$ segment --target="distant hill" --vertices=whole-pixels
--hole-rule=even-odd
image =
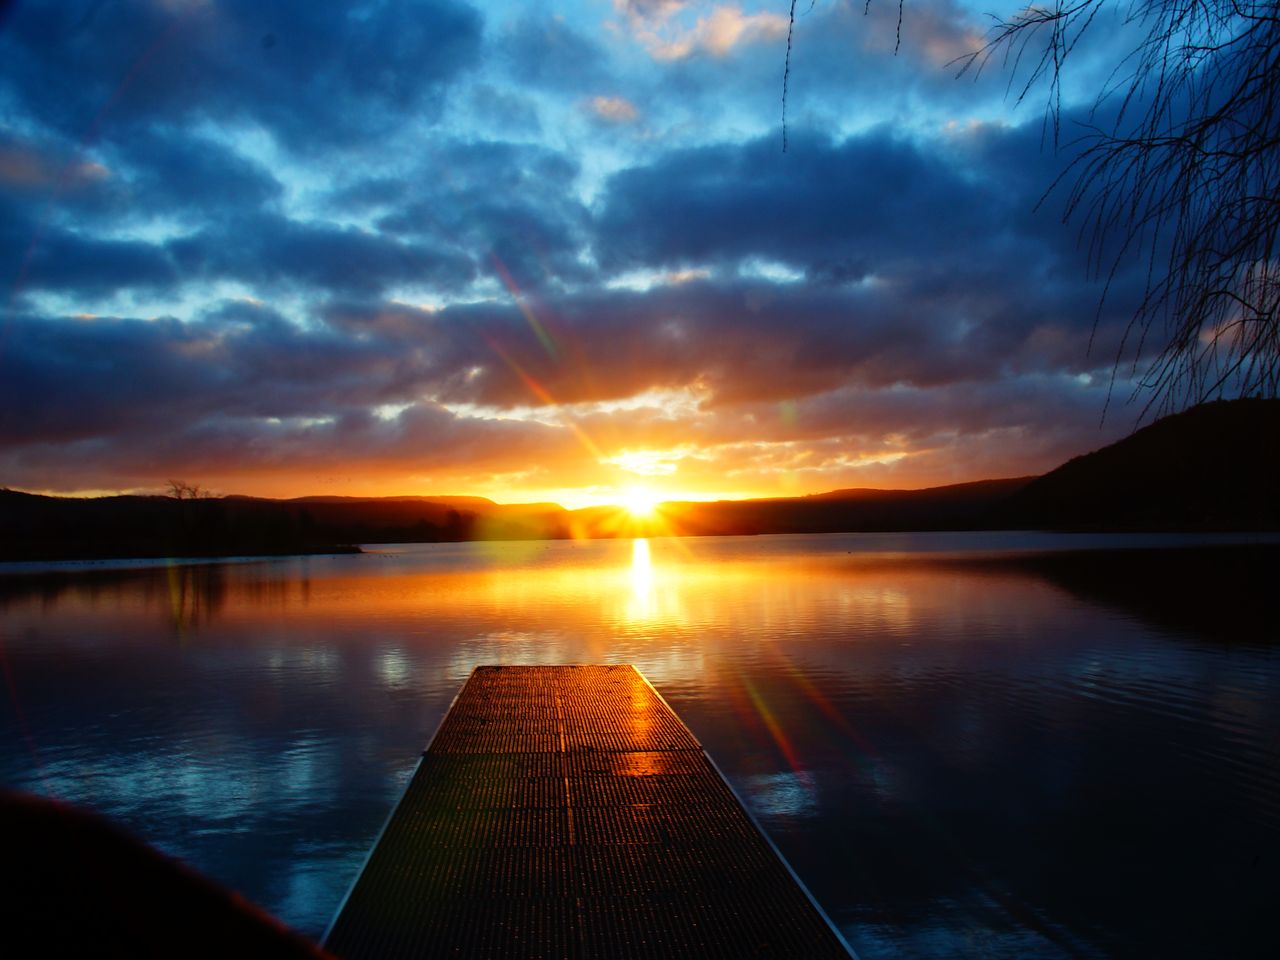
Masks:
[[[915,490],[850,489],[803,497],[731,501],[662,503],[661,516],[681,534],[708,535],[881,531],[953,530],[983,528],[999,505],[1030,482],[1033,477],[982,481]]]
[[[596,507],[570,511],[554,503],[500,504],[480,497],[306,497],[282,500],[237,496],[180,500],[164,496],[118,496],[98,498],[60,498],[0,489],[0,560],[127,557],[270,555],[354,550],[353,544],[621,537],[655,535],[716,535],[853,531],[968,529],[981,527],[993,508],[1030,481],[1023,479],[980,482],[912,491],[857,490],[803,497],[737,501],[663,503],[654,519],[639,520],[616,507]]]
[[[1280,400],[1243,399],[1208,403],[1162,419],[1107,447],[1075,458],[1015,492],[992,517],[993,522],[1012,527],[1125,530],[1183,530],[1280,529]]]
[[[501,505],[481,497],[389,497],[385,498],[311,497],[283,500],[237,496],[178,500],[167,496],[118,496],[95,498],[62,498],[0,489],[0,561],[74,558],[269,555],[353,551],[358,543],[429,542],[498,539],[564,538],[571,534],[569,512],[554,504]]]
[[[91,559],[102,558],[273,555],[355,551],[354,540],[342,540],[316,528],[305,513],[281,508],[278,501],[238,497],[183,500],[162,496],[118,496],[95,498],[48,497],[0,488],[0,560]]]
[[[455,507],[464,507],[486,509],[500,506],[488,498],[473,496],[407,496],[361,497],[326,495],[313,495],[289,499],[282,502],[301,504],[334,504],[377,503],[411,504],[432,503]]]
[[[583,538],[669,534],[701,535],[1032,528],[1128,530],[1280,530],[1280,400],[1238,400],[1204,405],[1161,420],[1106,448],[1074,459],[1041,477],[991,480],[916,490],[849,489],[802,497],[731,501],[662,503],[653,520],[637,520],[614,506],[568,511],[554,503],[500,504],[482,497],[305,497],[281,501],[239,496],[189,500],[158,496],[58,498],[0,489],[0,560],[115,557],[262,555],[352,550],[351,544],[371,543]]]

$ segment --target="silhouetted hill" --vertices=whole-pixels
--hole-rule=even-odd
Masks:
[[[855,490],[806,497],[708,503],[664,503],[654,519],[640,521],[614,506],[569,511],[553,503],[501,504],[480,497],[308,497],[278,500],[240,496],[181,500],[163,496],[119,496],[99,498],[58,498],[0,489],[0,560],[123,557],[262,555],[350,550],[349,544],[374,543],[583,538],[671,534],[694,535],[825,532],[865,530],[971,529],[981,526],[993,507],[1028,482],[1025,478],[974,483],[912,491]]]
[[[1280,529],[1280,401],[1242,400],[1209,404],[1161,420],[1108,447],[1073,460],[1042,477],[991,480],[917,490],[849,489],[803,497],[732,501],[662,503],[653,519],[640,520],[613,506],[569,511],[553,503],[499,504],[481,497],[305,497],[281,501],[239,496],[191,500],[159,496],[120,496],[88,499],[48,497],[0,489],[0,559],[259,555],[350,550],[346,544],[593,537],[986,529],[1018,527],[1135,530],[1168,529]]]
[[[167,496],[117,496],[97,498],[62,498],[0,489],[0,561],[80,558],[263,555],[353,551],[357,543],[423,542],[552,538],[598,535],[590,531],[574,528],[570,512],[555,504],[502,505],[481,497],[389,497],[385,498],[311,497],[283,500],[238,496],[178,500]]]
[[[313,495],[289,499],[284,502],[302,504],[335,504],[380,503],[415,504],[429,503],[440,504],[457,508],[487,509],[500,506],[488,498],[474,496],[455,496],[451,495],[427,497],[423,496],[356,497],[348,496],[322,495]]]
[[[289,510],[278,501],[236,497],[183,500],[162,496],[116,496],[96,498],[51,497],[0,489],[0,560],[201,556],[268,555],[354,551],[353,540],[336,539],[314,525],[306,510]]]
[[[915,490],[850,489],[803,497],[697,503],[693,502],[664,503],[660,508],[662,517],[681,534],[709,535],[881,531],[955,530],[984,528],[992,512],[1033,478],[1016,478],[984,481]]]
[[[873,488],[849,488],[811,495],[802,499],[809,501],[836,500],[843,501],[890,501],[908,499],[922,502],[932,500],[986,502],[1007,497],[1037,477],[1031,476],[1027,477],[978,481],[912,490],[900,490]]]
[[[1208,403],[1162,419],[1109,446],[1070,461],[1018,490],[991,519],[1005,526],[1071,529],[1151,530],[1271,530],[1280,528],[1280,400],[1245,399]]]

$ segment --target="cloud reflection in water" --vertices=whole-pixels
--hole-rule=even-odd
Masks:
[[[983,943],[991,956],[1125,954],[1124,943],[1160,944],[1163,933],[1123,904],[1138,900],[1204,916],[1205,936],[1235,947],[1263,914],[1262,885],[1206,886],[1205,876],[1251,876],[1253,858],[1280,851],[1280,769],[1266,762],[1280,718],[1280,674],[1274,648],[1259,643],[1274,607],[1238,605],[1236,620],[1186,605],[1241,591],[1271,563],[1176,555],[1169,561],[1015,552],[1022,540],[957,536],[945,539],[842,537],[675,541],[416,546],[359,556],[147,571],[0,578],[0,636],[18,700],[0,710],[0,780],[94,806],[313,934],[322,930],[455,691],[476,663],[633,662],[656,684],[767,825],[799,872],[866,957]],[[1142,568],[1161,572],[1149,590],[1133,574]],[[41,763],[25,748],[18,707]],[[1086,903],[1074,894],[1086,882],[1099,892]],[[1214,828],[1180,828],[1191,817]]]

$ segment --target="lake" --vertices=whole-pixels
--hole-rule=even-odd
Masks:
[[[904,534],[377,546],[364,555],[158,566],[70,564],[0,568],[0,658],[5,684],[0,719],[0,783],[91,806],[317,938],[326,927],[452,698],[477,663],[634,662],[681,715],[862,958],[1280,956],[1280,651],[1275,542],[1225,547],[1226,538],[1023,534]]]

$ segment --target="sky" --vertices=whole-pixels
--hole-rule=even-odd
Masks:
[[[248,0],[16,0],[0,19],[0,487],[65,494],[163,490],[172,478],[221,492],[268,496],[480,494],[502,502],[612,503],[634,488],[672,499],[794,495],[854,487],[911,488],[1043,472],[1132,430],[1131,367],[1149,347],[1123,339],[1142,271],[1123,266],[1106,295],[1061,192],[1045,194],[1071,157],[1046,135],[1044,91],[1018,99],[1018,75],[998,63],[957,79],[954,59],[981,45],[991,1],[907,0],[896,51],[897,5],[829,0],[797,6],[783,152],[782,95],[789,4],[638,0],[478,4],[449,0],[329,4]],[[1124,26],[1102,24],[1079,51],[1062,92],[1065,129],[1081,120],[1122,45]]]

